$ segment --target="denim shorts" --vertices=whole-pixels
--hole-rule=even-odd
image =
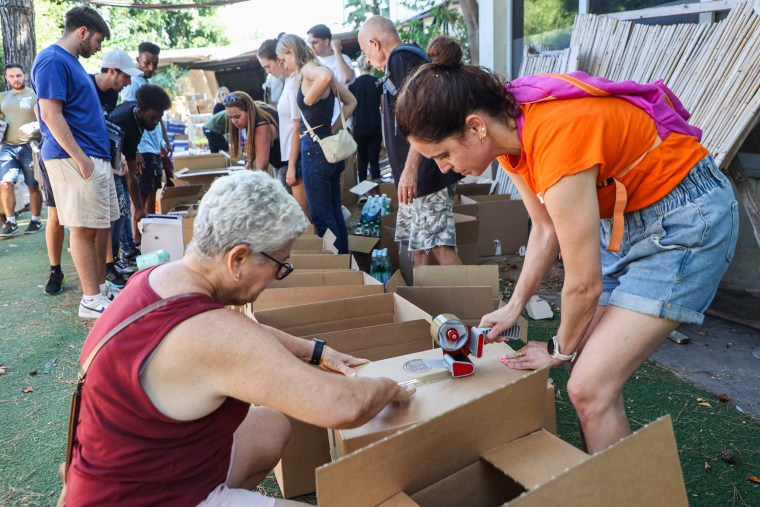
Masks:
[[[5,183],[11,183],[15,185],[18,181],[19,173],[23,174],[25,183],[28,187],[33,188],[39,186],[34,177],[32,149],[29,144],[12,145],[8,144],[3,144],[0,148],[0,180]]]
[[[408,241],[410,251],[426,251],[439,246],[447,246],[456,247],[456,239],[455,222],[453,214],[454,195],[456,183],[433,193],[413,199],[412,205],[399,205],[396,227],[395,242]]]
[[[717,167],[712,157],[708,156],[696,164],[685,178],[667,195],[657,202],[643,209],[625,214],[625,230],[620,251],[616,253],[607,251],[613,222],[608,219],[601,221],[601,257],[604,290],[599,300],[600,306],[614,305],[641,313],[684,323],[702,323],[705,311],[714,297],[721,279],[733,258],[738,234],[738,206],[730,183]]]

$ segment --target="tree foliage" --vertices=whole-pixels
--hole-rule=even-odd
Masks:
[[[97,8],[108,24],[111,31],[111,40],[104,42],[104,48],[111,49],[135,50],[140,43],[146,41],[154,42],[164,49],[189,48],[228,44],[224,29],[215,18],[216,8],[183,9],[174,11],[168,10],[144,10],[116,7],[98,6]],[[62,34],[64,17],[65,12],[77,3],[61,0],[35,0],[37,41],[38,50],[48,46],[57,40]],[[160,0],[163,4],[180,3],[187,3],[188,0]]]
[[[389,0],[346,0],[345,4],[345,8],[348,13],[346,21],[354,30],[358,30],[362,23],[368,18],[373,15],[381,15],[389,17]]]
[[[469,61],[470,43],[464,18],[460,12],[451,2],[447,1],[435,5],[435,0],[405,0],[404,5],[419,12],[426,12],[426,16],[419,16],[396,26],[403,42],[415,42],[424,49],[432,39],[440,35],[447,35],[458,41],[462,47],[465,61]]]
[[[526,0],[524,4],[524,33],[529,42],[556,48],[565,45],[565,38],[569,44],[569,31],[573,24],[578,3],[571,3],[566,0]]]

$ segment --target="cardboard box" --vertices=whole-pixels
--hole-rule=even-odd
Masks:
[[[361,427],[349,429],[338,429],[333,431],[335,459],[346,455],[412,425],[435,417],[485,393],[508,385],[518,379],[525,377],[530,372],[507,368],[500,361],[500,357],[513,350],[504,342],[485,345],[482,358],[470,357],[475,367],[475,372],[471,376],[453,379],[447,370],[429,367],[422,362],[428,359],[436,360],[442,358],[442,349],[423,351],[372,363],[356,368],[358,375],[366,377],[389,377],[399,382],[407,382],[418,387],[411,403],[388,405],[374,418]],[[546,386],[539,396],[543,411],[546,392]]]
[[[395,183],[381,183],[378,188],[377,192],[382,195],[382,194],[386,194],[391,200],[392,204],[391,211],[397,211],[399,206],[398,196],[398,192]]]
[[[414,287],[481,287],[486,286],[491,288],[492,309],[497,309],[500,301],[499,282],[499,273],[497,265],[466,266],[424,266],[414,267]]]
[[[175,172],[179,172],[186,168],[188,172],[200,172],[212,169],[220,169],[230,167],[229,158],[225,155],[220,153],[210,154],[175,156],[174,161]]]
[[[201,185],[184,184],[170,187],[164,186],[156,194],[156,213],[167,214],[179,210],[183,211],[192,208],[198,204],[203,186]]]
[[[481,183],[476,182],[466,183],[459,182],[455,189],[455,204],[461,203],[461,196],[482,195],[487,195],[491,193],[493,185],[493,182]]]
[[[475,287],[451,287],[397,286],[395,292],[400,296],[414,304],[434,317],[444,313],[454,314],[467,324],[472,325],[478,325],[482,316],[493,311],[493,300],[491,288],[487,286]]]
[[[245,305],[248,312],[255,312],[276,308],[283,308],[318,302],[372,295],[384,293],[384,286],[370,275],[357,271],[345,270],[347,271],[322,271],[302,272],[296,271],[283,280],[276,280],[260,294],[256,301]]]
[[[477,216],[479,220],[479,227],[478,248],[480,256],[491,256],[496,254],[495,240],[500,241],[501,254],[514,254],[519,250],[520,246],[527,245],[529,230],[529,215],[522,200],[511,200],[508,195],[475,195],[461,197],[462,204],[477,204]]]
[[[307,338],[320,337],[326,340],[329,346],[339,351],[372,360],[378,360],[424,350],[430,348],[430,333],[431,316],[395,294],[377,295],[310,304],[297,307],[256,312],[256,319],[260,322],[297,336]],[[275,469],[275,476],[284,497],[291,498],[315,491],[315,468],[330,461],[328,437],[325,429],[291,419],[291,436],[280,462]]]
[[[317,493],[319,504],[326,507],[365,505],[400,506],[419,506],[506,505],[519,507],[570,506],[596,507],[619,506],[684,506],[688,503],[670,418],[666,416],[648,425],[605,450],[590,456],[542,429],[543,407],[541,396],[545,391],[548,369],[544,368],[473,398],[458,406],[410,427],[317,470]]]
[[[193,229],[194,225],[195,215],[183,217],[182,222],[182,235],[184,248],[186,249],[193,237]]]
[[[201,185],[202,187],[201,194],[205,193],[211,185],[215,179],[230,174],[229,169],[214,169],[212,170],[207,170],[192,172],[182,170],[175,172],[175,179],[194,185]]]
[[[358,268],[356,262],[351,255],[345,254],[336,254],[327,253],[323,254],[291,254],[288,261],[299,271],[306,270],[326,270],[346,269],[357,270]]]
[[[353,255],[357,262],[359,269],[363,271],[369,272],[371,267],[371,253],[378,245],[381,239],[377,237],[365,236],[349,235],[348,238],[349,246],[349,250]]]
[[[354,154],[345,160],[345,168],[341,174],[341,200],[344,205],[351,206],[356,204],[357,196],[349,190],[357,185],[357,156]]]
[[[317,254],[330,253],[337,254],[337,249],[334,245],[335,237],[333,233],[328,230],[323,237],[319,237],[318,235],[305,233],[296,238],[291,248],[291,254],[296,254],[319,253]]]

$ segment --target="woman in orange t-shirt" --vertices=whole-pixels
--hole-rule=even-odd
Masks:
[[[497,157],[518,189],[533,222],[524,265],[509,303],[482,318],[481,326],[491,326],[490,340],[513,325],[561,250],[565,273],[562,295],[562,320],[556,336],[548,344],[533,341],[504,360],[509,368],[528,369],[566,364],[572,372],[567,387],[579,419],[588,452],[600,451],[630,433],[622,396],[623,384],[681,322],[700,323],[734,254],[738,226],[737,205],[730,184],[696,137],[673,132],[661,139],[651,115],[620,97],[591,97],[518,104],[498,76],[479,67],[461,65],[461,48],[451,40],[437,40],[439,63],[424,66],[407,82],[396,107],[397,124],[416,150],[437,162],[442,172],[481,175]],[[519,133],[516,118],[523,123]]]

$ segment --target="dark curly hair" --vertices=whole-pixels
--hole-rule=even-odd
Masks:
[[[425,142],[438,142],[450,137],[463,135],[467,116],[476,111],[480,111],[504,122],[519,115],[518,103],[506,89],[506,81],[492,70],[472,65],[465,65],[462,61],[462,49],[456,41],[447,37],[437,37],[429,43],[428,50],[432,63],[421,65],[405,84],[396,104],[395,115],[398,127],[405,136],[412,136]]]

